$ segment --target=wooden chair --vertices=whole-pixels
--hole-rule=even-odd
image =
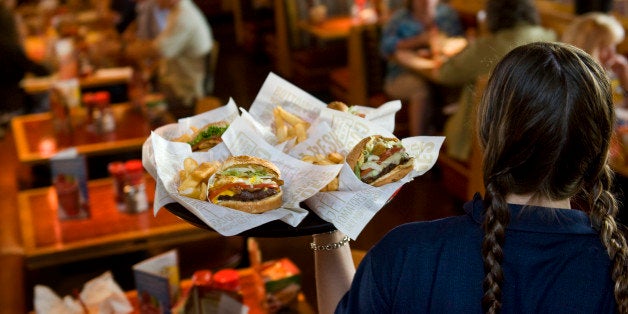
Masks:
[[[307,19],[307,13],[304,9],[303,4],[300,0],[274,0],[275,35],[266,37],[266,50],[273,60],[275,72],[301,88],[309,92],[326,91],[328,87],[327,79],[330,71],[334,68],[346,64],[346,53],[347,45],[345,41],[338,41],[326,42],[321,45],[311,42],[298,27],[299,20]]]
[[[388,99],[383,90],[386,67],[385,61],[381,56],[379,52],[379,47],[381,36],[381,25],[377,24],[360,24],[352,27],[349,34],[347,51],[348,65],[332,70],[329,77],[330,85],[329,89],[333,99],[343,101],[349,105],[358,105],[378,107]]]
[[[211,96],[207,96],[205,97],[197,100],[195,104],[194,113],[195,115],[211,110],[215,109],[221,106],[222,104],[220,99],[216,97]]]
[[[216,69],[220,48],[219,42],[214,39],[212,50],[207,54],[205,62],[205,77],[203,82],[203,86],[205,95],[209,95],[213,94],[214,90],[215,82],[215,75]]]
[[[366,254],[368,250],[354,249],[352,247],[351,252],[351,253],[355,268],[357,268]]]
[[[450,195],[461,201],[471,200],[476,192],[484,193],[483,175],[482,166],[482,151],[476,136],[475,113],[472,119],[473,126],[472,129],[474,133],[472,137],[471,152],[468,160],[462,161],[451,157],[443,151],[439,154],[437,163],[441,171],[443,185]],[[474,104],[475,108],[473,113],[477,112],[477,107],[480,101],[488,80],[488,75],[483,75],[477,79],[475,87]]]

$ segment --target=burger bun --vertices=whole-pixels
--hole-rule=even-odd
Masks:
[[[408,174],[413,168],[414,160],[411,158],[403,164],[398,165],[389,172],[369,184],[371,185],[377,187],[400,180]],[[361,160],[366,146],[372,139],[376,139],[391,140],[396,142],[400,141],[396,138],[387,138],[380,135],[373,135],[364,138],[354,146],[352,150],[347,154],[346,161],[352,170],[354,169],[358,161]]]
[[[258,214],[281,207],[283,201],[282,199],[283,191],[280,189],[278,193],[271,196],[258,201],[249,201],[249,202],[230,200],[222,201],[218,201],[217,205],[219,205],[231,208],[237,210],[253,214]]]

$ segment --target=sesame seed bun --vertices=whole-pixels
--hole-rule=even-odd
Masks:
[[[230,168],[234,166],[243,165],[258,165],[266,168],[272,172],[276,177],[280,178],[280,170],[271,162],[267,160],[253,156],[241,155],[239,156],[233,156],[224,161],[222,165],[220,170],[224,170]]]

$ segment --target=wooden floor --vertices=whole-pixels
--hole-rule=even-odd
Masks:
[[[115,279],[123,289],[134,289],[131,265],[159,252],[140,252],[109,257],[65,265],[34,270],[26,270],[23,265],[20,233],[16,209],[19,182],[30,177],[30,172],[17,163],[12,134],[8,133],[0,141],[2,173],[0,177],[0,276],[0,313],[24,313],[33,309],[32,292],[35,284],[47,285],[61,295],[67,295],[75,289],[80,290],[86,281],[108,270],[112,271]],[[438,176],[438,169],[434,169],[425,175],[404,186],[395,198],[378,213],[351,246],[360,249],[367,250],[392,228],[405,222],[435,219],[459,213],[460,206],[445,194]],[[233,30],[227,19],[213,21],[214,33],[221,46],[216,79],[216,95],[225,102],[232,96],[239,106],[248,107],[271,69],[270,64],[264,57],[250,55],[235,45]],[[195,269],[218,267],[226,262],[236,265],[237,261],[227,259],[242,252],[241,240],[238,236],[219,240],[205,241],[178,247],[182,277],[188,277]],[[312,254],[308,247],[310,236],[291,238],[270,238],[258,239],[265,260],[289,256],[302,271],[303,289],[306,298],[315,306],[315,291]],[[323,102],[331,100],[322,98]]]

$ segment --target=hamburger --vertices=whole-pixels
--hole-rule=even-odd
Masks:
[[[280,178],[280,170],[272,163],[263,159],[251,156],[231,156],[222,165],[220,169],[209,179],[208,186],[207,197],[209,201],[215,204],[250,213],[256,214],[265,212],[269,210],[276,209],[282,205],[282,192],[281,187],[284,183]]]
[[[222,142],[222,134],[226,131],[229,126],[229,123],[225,121],[220,121],[207,124],[199,129],[190,136],[183,141],[187,142],[191,147],[193,152],[200,151],[206,151],[212,148],[218,144]]]
[[[349,106],[344,103],[345,102],[337,101],[333,101],[327,104],[327,108],[335,110],[349,113],[360,117],[365,118],[365,114],[357,111],[356,107],[354,106]]]
[[[374,135],[362,139],[349,153],[346,158],[348,164],[359,179],[363,182],[377,187],[386,184],[397,181],[404,177],[412,170],[413,166],[414,158],[410,156],[397,138],[386,138],[380,135]]]
[[[349,106],[347,106],[344,102],[338,101],[333,101],[329,103],[328,102],[327,107],[330,109],[332,109],[344,112],[348,112],[349,110]]]

